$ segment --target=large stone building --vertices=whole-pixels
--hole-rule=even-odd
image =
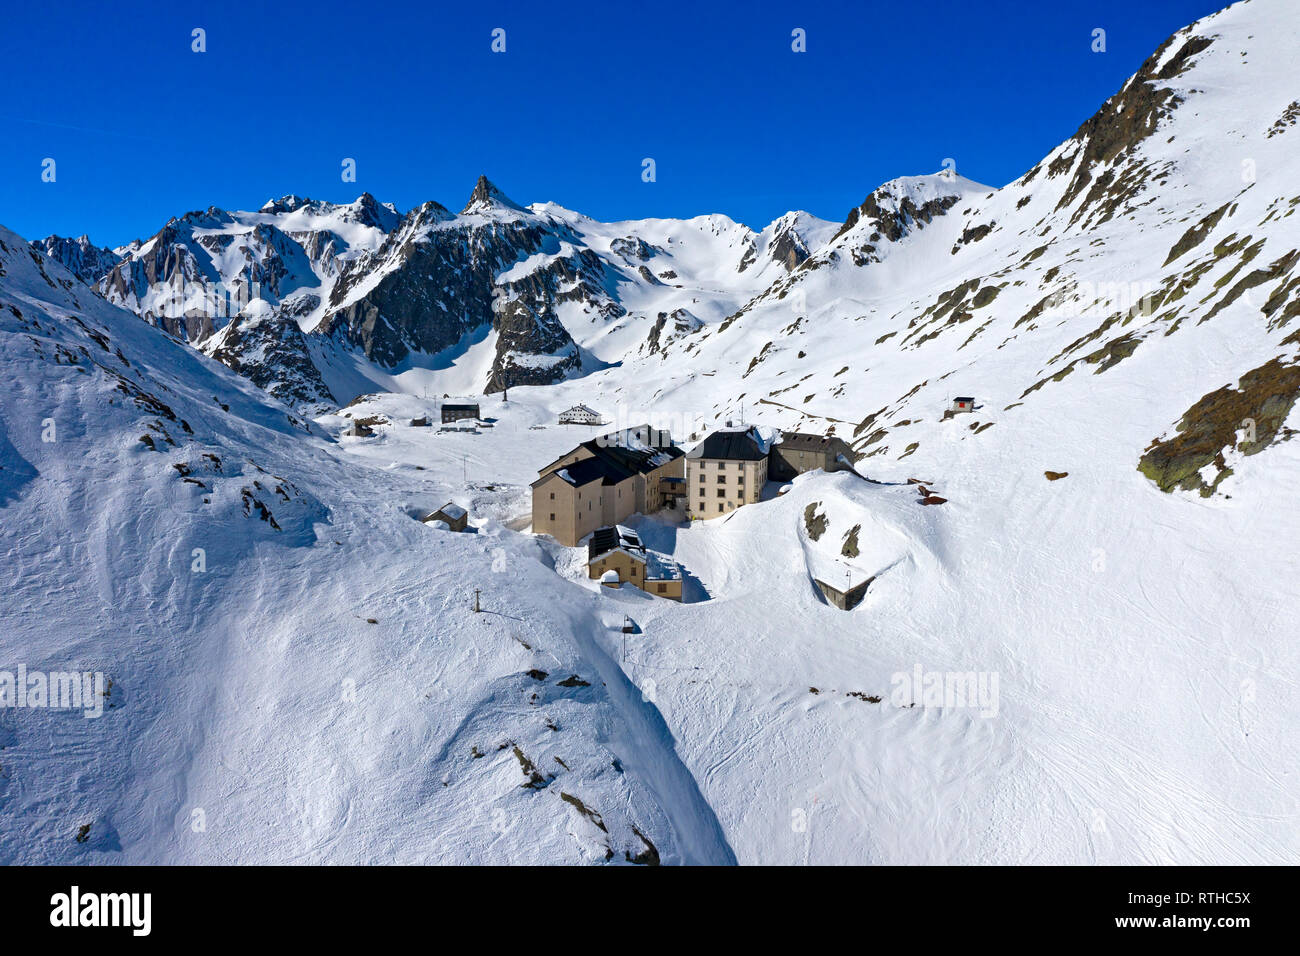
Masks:
[[[769,461],[769,478],[774,481],[788,481],[797,475],[821,468],[825,471],[851,470],[857,456],[846,442],[837,437],[794,432],[783,432],[779,440],[771,446]]]
[[[696,517],[709,518],[728,513],[745,504],[757,502],[768,479],[768,447],[754,428],[741,431],[720,430],[710,434],[687,455],[687,492],[688,508]]]
[[[827,471],[852,470],[856,455],[845,441],[835,437],[793,432],[778,433],[772,441],[766,441],[753,426],[745,429],[718,430],[708,436],[687,455],[688,510],[698,518],[711,518],[726,514],[743,505],[759,502],[766,481],[787,481],[799,474],[818,469]]]
[[[587,535],[603,526],[613,525],[636,513],[649,514],[675,502],[683,493],[685,470],[683,452],[674,446],[668,433],[642,425],[590,439],[539,471],[539,478],[532,483],[532,531],[550,535],[563,545],[574,547]]]

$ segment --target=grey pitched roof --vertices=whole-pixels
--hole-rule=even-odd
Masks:
[[[602,436],[583,443],[579,446],[591,452],[592,457],[558,470],[568,472],[570,484],[583,485],[599,478],[606,484],[616,484],[635,474],[646,474],[683,455],[682,450],[672,445],[667,432],[657,432],[645,425]],[[531,484],[535,485],[549,477],[549,473]],[[553,467],[553,461],[545,470]]]
[[[694,460],[699,458],[752,461],[761,460],[767,457],[766,452],[762,449],[749,430],[743,431],[715,431],[707,437],[686,456]]]
[[[842,445],[846,443],[836,436],[827,436],[795,432],[783,432],[781,441],[775,445],[774,449],[785,448],[796,451],[825,451],[837,444]]]
[[[636,554],[645,550],[635,532],[620,526],[606,526],[597,529],[592,533],[588,543],[588,564],[613,551],[622,549],[641,560],[645,560],[642,554]]]
[[[618,476],[613,474],[606,463],[596,458],[589,458],[560,469],[556,472],[565,480],[576,487],[582,486],[596,481],[600,481],[605,484],[613,484],[623,480],[627,475]]]

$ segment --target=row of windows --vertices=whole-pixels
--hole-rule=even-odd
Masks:
[[[697,509],[700,513],[704,513],[707,510],[705,501],[701,500]],[[726,509],[724,502],[718,502],[717,509],[718,512],[724,512]]]

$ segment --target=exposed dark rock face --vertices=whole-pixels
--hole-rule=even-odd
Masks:
[[[1077,132],[1046,168],[1050,178],[1074,172],[1056,208],[1065,209],[1088,189],[1085,200],[1072,221],[1078,221],[1086,211],[1097,213],[1085,219],[1095,224],[1107,221],[1124,204],[1136,196],[1158,171],[1134,159],[1135,148],[1156,132],[1160,122],[1183,100],[1179,93],[1165,85],[1188,69],[1192,58],[1212,44],[1213,37],[1192,36],[1190,26],[1174,34],[1146,60],[1136,74],[1091,117],[1081,125]],[[1026,182],[1037,173],[1038,166],[1026,178]]]
[[[550,384],[581,368],[581,355],[578,348],[552,311],[545,307],[537,308],[517,298],[502,307],[494,322],[494,327],[498,335],[496,356],[485,389],[485,393],[500,391],[511,386]]]
[[[645,349],[650,354],[661,352],[670,344],[687,335],[694,334],[704,327],[702,321],[687,309],[679,308],[670,313],[660,312],[647,337]]]
[[[1289,364],[1279,357],[1243,375],[1235,388],[1227,385],[1204,396],[1189,409],[1178,423],[1174,436],[1153,441],[1139,460],[1138,470],[1166,493],[1176,489],[1196,491],[1208,498],[1232,472],[1224,453],[1234,449],[1244,455],[1256,455],[1275,442],[1290,438],[1296,433],[1284,424],[1300,394],[1300,366]],[[1213,474],[1207,478],[1207,467]]]
[[[1270,129],[1267,135],[1270,139],[1284,132],[1291,127],[1295,126],[1300,119],[1300,101],[1293,101],[1283,112],[1279,118]]]
[[[629,236],[613,240],[610,247],[611,251],[630,263],[642,263],[650,259],[657,250],[639,237]]]
[[[46,255],[58,261],[81,280],[92,287],[118,264],[121,257],[111,249],[94,246],[85,234],[75,239],[51,235],[45,239],[32,241],[32,245]]]
[[[438,203],[427,203],[411,213],[377,251],[347,266],[333,287],[325,317],[317,331],[359,350],[370,360],[389,368],[399,364],[412,352],[435,353],[456,344],[464,334],[492,321],[492,291],[496,274],[507,265],[540,249],[541,230],[529,222],[494,222],[477,227],[455,226],[445,230],[439,228],[453,217]]]
[[[524,207],[510,200],[501,190],[488,180],[486,176],[481,175],[478,179],[467,204],[461,211],[461,215],[467,215],[472,213],[489,211],[495,208],[503,208],[518,212],[525,212]]]
[[[784,266],[787,271],[791,271],[800,265],[810,257],[811,253],[803,238],[791,228],[783,231],[774,238],[769,248],[770,257]]]
[[[557,381],[582,364],[577,347],[555,314],[560,303],[579,303],[596,318],[612,319],[625,313],[606,291],[607,265],[592,249],[575,247],[564,255],[562,243],[573,238],[564,225],[534,215],[512,201],[485,178],[480,178],[461,217],[452,217],[443,206],[429,202],[409,215],[378,251],[351,264],[336,282],[319,332],[360,350],[369,360],[392,368],[414,353],[435,353],[455,346],[466,334],[490,324],[498,332],[497,353],[485,390],[495,391],[512,384],[542,384]],[[539,254],[551,257],[516,279],[503,279],[513,266]],[[650,254],[646,248],[628,247],[630,252]]]
[[[169,221],[158,233],[119,262],[99,281],[98,290],[110,301],[137,313],[146,320],[190,341],[200,341],[213,333],[244,305],[258,297],[274,303],[299,288],[318,284],[311,256],[298,241],[269,224],[261,223],[245,229],[228,213],[213,207]],[[337,246],[317,246],[319,252],[333,256]],[[237,267],[223,276],[217,267],[220,260],[229,271],[232,261]]]
[[[320,301],[314,294],[305,293],[288,299],[276,310],[260,299],[250,304],[202,346],[206,353],[242,375],[288,406],[309,417],[332,410],[337,404],[312,360],[306,338],[300,330],[298,320],[315,309]]]
[[[938,196],[918,206],[910,196],[896,197],[887,184],[869,195],[860,206],[850,211],[844,224],[836,234],[836,238],[848,231],[861,220],[875,220],[878,224],[871,238],[874,243],[881,237],[895,243],[913,229],[927,224],[957,203],[959,197],[955,195]]]
[[[961,247],[980,241],[992,232],[996,225],[995,221],[963,229],[962,235],[954,245],[951,251],[954,256]]]

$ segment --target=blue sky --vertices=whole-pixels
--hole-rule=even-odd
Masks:
[[[169,217],[212,205],[246,210],[287,192],[345,202],[366,190],[404,210],[432,198],[457,211],[482,172],[520,203],[551,200],[602,219],[689,216],[718,211],[758,228],[792,207],[838,221],[874,187],[895,176],[937,171],[948,157],[966,177],[998,187],[1018,176],[1078,127],[1171,32],[1225,4],[1218,0],[1098,0],[889,3],[506,3],[270,2],[243,4],[183,0],[170,4],[7,4],[0,43],[8,94],[0,103],[0,223],[30,238],[87,233],[101,245],[152,235]],[[191,52],[193,28],[206,29],[207,52]],[[506,53],[491,52],[492,29],[506,30]],[[793,29],[806,30],[806,53],[791,51]],[[655,159],[656,182],[642,182],[642,160]],[[1095,28],[1106,29],[1106,52],[1091,51]],[[344,158],[356,160],[356,183],[341,178]],[[55,182],[41,182],[42,162],[55,159]]]

